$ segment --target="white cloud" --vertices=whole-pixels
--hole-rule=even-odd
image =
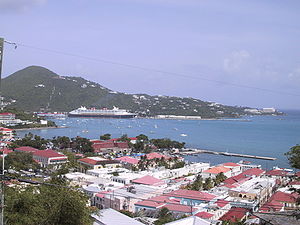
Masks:
[[[298,67],[288,74],[288,78],[291,80],[296,81],[300,81],[300,66],[298,66]]]
[[[223,68],[225,72],[236,72],[240,70],[243,65],[247,62],[250,57],[250,53],[248,51],[244,50],[239,50],[241,51],[235,51],[233,52],[227,57],[223,60]]]
[[[36,5],[40,5],[46,2],[48,0],[0,0],[0,12],[22,12],[27,10],[32,7]]]

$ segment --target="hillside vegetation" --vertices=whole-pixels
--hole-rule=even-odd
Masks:
[[[86,80],[80,77],[73,77],[61,76],[45,68],[37,66],[30,66],[15,73],[3,79],[2,88],[2,92],[4,97],[9,100],[16,100],[9,106],[28,111],[70,111],[81,106],[101,108],[103,107],[110,108],[114,106],[121,108],[127,109],[133,112],[137,112],[143,115],[151,116],[160,114],[200,116],[204,118],[227,117],[235,117],[243,113],[245,108],[228,106],[202,101],[198,99],[163,96],[152,96],[145,94],[129,94],[112,91],[94,82]]]

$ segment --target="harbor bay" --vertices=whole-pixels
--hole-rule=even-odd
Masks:
[[[300,143],[300,111],[285,111],[287,115],[275,116],[261,116],[243,117],[242,119],[218,120],[177,120],[136,118],[132,119],[111,119],[89,118],[76,118],[54,119],[55,123],[59,126],[66,126],[62,129],[18,130],[17,135],[22,136],[29,132],[47,138],[51,138],[55,136],[65,136],[74,137],[79,136],[94,139],[105,133],[110,133],[114,137],[119,137],[124,134],[131,136],[136,136],[143,133],[151,138],[169,138],[186,143],[187,149],[200,149],[228,153],[228,154],[219,155],[203,153],[184,156],[186,160],[193,162],[209,162],[212,164],[217,164],[226,161],[237,162],[241,160],[245,160],[260,164],[265,168],[270,169],[274,166],[285,167],[290,167],[284,154],[293,146]],[[266,160],[251,158],[235,157],[234,154],[240,154],[276,158],[276,160]]]

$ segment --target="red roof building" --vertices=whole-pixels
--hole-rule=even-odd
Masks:
[[[185,199],[200,201],[207,202],[208,202],[215,198],[216,197],[215,195],[204,192],[191,190],[183,189],[180,189],[173,191],[164,195],[169,196],[176,198]]]
[[[13,136],[13,130],[8,128],[0,127],[0,133],[2,136],[2,138],[12,138]]]
[[[215,215],[204,211],[202,212],[197,213],[194,215],[203,219],[209,219],[213,217]]]
[[[33,159],[39,162],[43,167],[47,167],[49,165],[56,165],[66,163],[68,159],[68,157],[63,154],[53,150],[48,149],[46,150],[40,150],[33,152]]]
[[[156,159],[158,158],[159,159],[163,158],[167,160],[171,158],[171,157],[155,152],[151,152],[153,153],[146,154],[146,158],[149,160]]]
[[[226,167],[239,167],[240,165],[236,163],[230,162],[226,163],[221,164]]]
[[[94,150],[94,152],[118,152],[126,150],[130,149],[129,148],[129,146],[127,142],[121,142],[117,141],[118,139],[111,139],[106,141],[96,140],[92,140],[92,146]]]
[[[18,148],[17,148],[13,151],[20,152],[24,152],[33,153],[37,151],[38,151],[40,150],[29,146],[23,146]]]
[[[117,158],[115,159],[121,162],[122,163],[134,165],[138,164],[139,160],[138,159],[127,156],[122,156],[124,157]]]
[[[265,175],[268,176],[276,176],[285,177],[288,173],[288,172],[283,170],[275,169],[276,170],[271,170],[266,172]]]
[[[82,166],[81,170],[83,171],[81,172],[86,172],[86,170],[93,169],[97,169],[109,166],[110,167],[117,167],[115,166],[120,165],[119,162],[120,161],[115,160],[107,159],[99,157],[86,157],[88,158],[84,158],[78,159],[78,161]]]
[[[272,212],[273,211],[279,211],[283,208],[285,210],[298,209],[297,200],[299,198],[299,194],[295,193],[287,193],[279,191],[272,195],[268,202],[263,205],[259,210],[262,211]]]
[[[246,218],[247,218],[249,210],[244,208],[242,208],[234,207],[230,209],[226,214],[222,216],[219,220],[233,222],[237,222],[242,220]]]
[[[162,180],[161,180],[149,175],[146,175],[146,176],[133,180],[132,179],[132,183],[139,184],[149,185],[154,186],[160,186],[165,184],[166,183]]]
[[[0,113],[0,120],[14,120],[15,118],[15,114],[11,113]]]

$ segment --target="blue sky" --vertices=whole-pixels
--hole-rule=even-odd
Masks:
[[[30,48],[19,45],[16,50],[11,46],[5,45],[3,77],[27,66],[34,65],[44,66],[61,75],[81,76],[89,80],[95,81],[113,90],[131,93],[144,93],[156,95],[187,96],[233,105],[243,105],[257,107],[300,108],[300,1],[260,0],[243,1],[231,0],[221,1],[207,0],[65,0],[0,0],[0,18],[1,36],[7,40],[34,47]],[[35,48],[48,49],[77,55],[177,73],[184,76],[151,71],[147,71],[105,63],[81,57],[59,54],[49,51],[41,51]],[[276,92],[262,91],[258,89],[268,89]],[[241,86],[250,86],[256,88],[245,88]]]

